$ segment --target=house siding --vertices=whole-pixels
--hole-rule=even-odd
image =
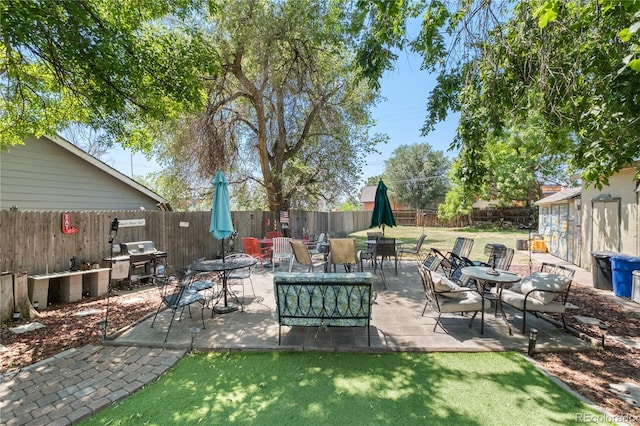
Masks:
[[[599,190],[592,186],[582,188],[582,219],[583,239],[582,260],[585,268],[591,268],[591,251],[608,250],[634,256],[640,256],[639,240],[640,219],[638,213],[638,193],[636,192],[635,167],[624,169],[609,179],[609,185]],[[599,198],[608,193],[610,197],[599,200]]]
[[[159,200],[150,197],[124,182],[128,178],[118,179],[49,139],[43,138],[28,138],[23,145],[14,146],[0,153],[0,209],[8,209],[14,205],[20,210],[130,210],[143,208],[154,210]]]

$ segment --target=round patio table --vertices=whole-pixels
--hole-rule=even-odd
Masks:
[[[199,261],[192,263],[189,267],[190,270],[200,272],[217,272],[222,279],[223,287],[224,306],[214,306],[212,312],[221,313],[226,313],[235,311],[239,308],[233,304],[229,304],[227,296],[229,292],[228,285],[228,278],[230,273],[235,270],[250,267],[256,264],[257,260],[254,258],[242,258],[220,259]],[[235,297],[237,302],[240,303],[235,293],[231,295]]]
[[[503,319],[508,328],[510,336],[513,333],[505,315],[500,296],[502,287],[506,284],[518,282],[521,278],[517,274],[505,271],[495,270],[491,267],[477,266],[468,266],[461,269],[462,274],[476,280],[482,287],[481,291],[486,294],[485,289],[495,283],[497,289],[495,297],[487,297],[487,298],[496,302],[496,308],[499,309]]]

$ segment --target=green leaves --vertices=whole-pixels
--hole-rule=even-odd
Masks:
[[[193,109],[202,106],[203,88],[199,79],[204,70],[213,72],[212,64],[217,64],[215,52],[202,48],[201,37],[186,26],[180,29],[179,20],[200,6],[198,0],[141,0],[72,1],[42,0],[38,2],[4,2],[0,22],[3,45],[0,54],[0,69],[7,78],[0,81],[0,90],[6,113],[0,113],[0,130],[10,144],[32,133],[54,133],[71,120],[82,121],[107,130],[113,140],[126,141],[142,149],[149,146],[148,138],[141,138],[137,130],[144,121],[175,115],[176,111]]]
[[[630,27],[622,29],[618,34],[618,36],[623,43],[628,43],[635,39],[637,41],[637,33],[640,28],[640,12],[636,12],[634,16],[635,21]],[[631,43],[629,47],[630,54],[624,57],[622,61],[626,67],[628,67],[634,71],[639,72],[640,70],[640,59],[636,58],[640,53],[640,46],[636,43]],[[624,71],[624,67],[619,70],[619,74]]]
[[[547,1],[543,1],[543,3],[534,13],[534,17],[538,18],[538,27],[543,30],[548,24],[556,19],[558,15],[558,0],[549,0]]]
[[[430,145],[425,143],[418,143],[410,145],[402,145],[395,149],[390,158],[385,163],[384,179],[395,199],[406,207],[418,209],[436,209],[439,203],[444,200],[444,194],[448,191],[449,185],[446,175],[450,166],[450,160],[440,151],[434,151]]]

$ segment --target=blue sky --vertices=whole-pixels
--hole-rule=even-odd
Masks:
[[[420,69],[420,59],[417,55],[406,52],[399,52],[396,70],[385,73],[381,82],[382,95],[386,100],[381,101],[373,111],[373,116],[377,122],[374,132],[385,133],[390,137],[388,143],[378,147],[381,154],[368,156],[363,179],[384,173],[384,160],[389,159],[395,149],[400,146],[423,142],[430,144],[435,150],[443,151],[448,157],[454,157],[456,153],[447,151],[455,136],[456,128],[458,124],[458,115],[448,117],[446,121],[438,124],[433,132],[426,137],[422,137],[420,133],[426,114],[426,107],[428,95],[435,85],[435,76]]]
[[[458,115],[451,116],[445,121],[436,126],[436,130],[425,137],[419,135],[426,113],[426,105],[428,94],[435,84],[435,77],[420,69],[420,56],[400,51],[395,70],[385,73],[381,81],[382,101],[372,110],[372,114],[377,123],[373,133],[385,133],[389,135],[389,143],[377,147],[381,154],[371,155],[366,158],[366,166],[363,171],[362,182],[369,177],[381,174],[384,170],[384,163],[398,146],[424,142],[428,143],[436,150],[444,151],[447,156],[452,157],[457,153],[447,151],[453,139],[458,122]],[[105,162],[130,177],[132,169],[134,175],[144,175],[157,170],[158,166],[148,160],[141,154],[134,155],[132,164],[131,154],[118,149],[103,158]]]

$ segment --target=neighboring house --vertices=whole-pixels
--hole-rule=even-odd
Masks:
[[[543,235],[548,251],[558,257],[578,265],[581,263],[582,248],[580,212],[581,202],[581,187],[562,189],[534,203],[539,207],[538,232]]]
[[[375,196],[377,188],[377,184],[376,186],[366,186],[362,189],[360,201],[362,210],[365,211],[373,211],[375,203]],[[393,194],[388,192],[389,201],[393,210],[402,210],[405,208],[397,203]]]
[[[25,145],[11,146],[8,150],[0,152],[0,209],[16,208],[22,211],[45,210],[137,210],[141,208],[154,210],[160,207],[166,209],[166,200],[154,192],[99,160],[62,138],[44,136],[40,138],[31,137],[25,140]]]
[[[373,211],[375,202],[375,195],[377,186],[366,186],[362,189],[360,201],[363,211]]]
[[[542,194],[543,198],[548,197],[558,192],[560,192],[563,188],[559,185],[541,185],[540,189],[541,189]]]

